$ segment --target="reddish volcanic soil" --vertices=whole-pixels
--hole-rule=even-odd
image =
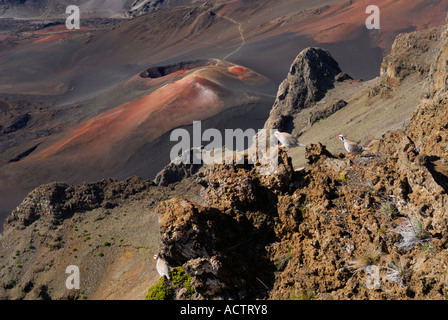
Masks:
[[[81,27],[78,29],[72,29],[68,30],[65,25],[55,25],[39,30],[35,31],[34,34],[39,36],[37,40],[33,41],[33,44],[39,44],[52,42],[60,40],[65,39],[75,33],[85,31],[94,30],[90,27]]]
[[[343,70],[355,77],[369,79],[379,75],[379,69],[382,57],[389,52],[396,35],[401,32],[408,32],[443,25],[448,11],[448,1],[431,1],[379,0],[374,3],[364,0],[340,0],[328,1],[320,0],[314,1],[271,0],[260,2],[251,2],[253,6],[248,6],[248,1],[227,1],[218,12],[219,15],[231,17],[235,21],[240,23],[244,33],[246,44],[238,53],[232,56],[232,61],[261,71],[266,75],[280,77],[281,73],[286,74],[287,70],[280,66],[281,72],[267,71],[262,69],[269,64],[266,58],[275,56],[279,60],[292,61],[297,53],[306,46],[318,46],[328,49],[340,64]],[[366,14],[366,7],[372,4],[378,5],[380,12],[381,33],[377,30],[367,30],[365,23],[370,14]]]
[[[64,32],[66,33],[61,33],[49,35],[44,37],[42,37],[34,41],[34,44],[36,44],[52,42],[64,39],[71,35],[69,34],[71,33]]]
[[[85,30],[91,30],[94,28],[84,26],[80,26],[80,28],[78,29],[67,29],[65,25],[65,24],[61,25],[55,25],[51,26],[38,30],[33,33],[38,34],[47,34],[63,32],[67,32],[67,31],[71,32],[75,32]]]
[[[186,62],[151,68],[137,74],[111,88],[107,93],[87,102],[82,108],[71,108],[61,113],[60,117],[66,121],[64,128],[58,127],[59,132],[48,136],[34,139],[24,150],[18,147],[7,150],[2,156],[5,162],[0,173],[0,187],[2,195],[7,194],[6,181],[15,178],[15,185],[27,189],[43,180],[74,182],[112,177],[122,178],[134,175],[139,175],[151,178],[169,161],[170,149],[176,142],[169,142],[169,133],[172,129],[180,127],[190,128],[194,120],[203,120],[203,130],[211,127],[220,129],[231,128],[261,128],[269,112],[272,101],[270,94],[276,87],[273,82],[250,69],[217,59]],[[110,107],[77,124],[70,124],[71,118],[98,103],[97,98]],[[119,104],[117,97],[127,101]],[[58,114],[52,113],[52,118]]]
[[[64,151],[71,156],[79,150],[86,152],[90,148],[92,152],[97,154],[102,150],[108,151],[113,143],[123,139],[127,139],[134,131],[139,130],[143,132],[140,138],[144,138],[148,142],[152,142],[163,134],[176,127],[190,124],[195,120],[205,120],[217,114],[226,107],[225,99],[232,94],[226,88],[213,80],[214,72],[218,73],[213,66],[195,71],[180,70],[168,76],[167,80],[184,75],[180,79],[169,82],[146,96],[129,102],[103,113],[87,121],[68,133],[68,137],[39,153],[35,156],[45,158]],[[236,81],[227,76],[229,81]],[[34,161],[34,156],[29,160]],[[210,79],[204,78],[209,75]]]
[[[184,63],[167,67],[152,68],[132,77],[115,89],[123,91],[138,87],[142,89],[149,90],[148,94],[113,108],[86,121],[64,134],[52,145],[28,158],[32,162],[58,154],[65,153],[70,157],[75,156],[78,151],[85,153],[90,151],[98,156],[103,149],[105,157],[113,144],[130,139],[140,139],[148,143],[155,140],[172,129],[181,126],[189,125],[196,120],[206,120],[220,113],[226,109],[250,103],[259,100],[258,94],[263,92],[268,93],[273,86],[272,82],[260,75],[244,67],[218,60]],[[166,75],[164,70],[169,70]]]
[[[395,38],[396,31],[405,30],[410,31],[409,29],[419,30],[442,25],[445,20],[448,4],[442,1],[427,2],[423,1],[415,1],[379,0],[374,3],[380,10],[380,19],[381,35],[378,35],[375,43],[389,52],[391,43]],[[309,35],[319,43],[333,43],[346,40],[350,40],[356,37],[358,33],[357,29],[365,27],[366,18],[371,14],[365,12],[368,5],[373,4],[367,1],[351,1],[350,5],[345,1],[323,10],[318,16],[318,19],[312,17],[306,20],[303,26],[299,26],[296,30],[299,34]]]

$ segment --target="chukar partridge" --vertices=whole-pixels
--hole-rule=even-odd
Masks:
[[[286,148],[286,152],[290,150],[290,148],[296,147],[298,146],[305,147],[305,145],[301,143],[289,133],[276,131],[274,134],[274,135],[282,145],[282,147],[284,147]]]
[[[346,150],[348,152],[353,155],[360,154],[364,151],[368,149],[352,141],[341,134],[336,138],[344,143],[344,147]]]
[[[170,278],[169,273],[170,269],[167,263],[164,259],[160,258],[158,254],[155,254],[152,258],[156,260],[156,268],[158,272],[161,277],[166,276],[169,281]]]

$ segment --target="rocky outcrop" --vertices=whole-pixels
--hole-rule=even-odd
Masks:
[[[446,214],[448,207],[448,159],[445,151],[446,122],[446,49],[448,45],[444,41],[435,52],[436,29],[400,37],[396,43],[407,43],[407,47],[394,47],[395,52],[383,63],[382,85],[391,89],[409,76],[417,75],[429,79],[428,94],[423,93],[423,98],[406,131],[393,129],[369,145],[369,152],[353,160],[342,154],[332,154],[320,143],[308,145],[306,149],[307,169],[295,172],[286,153],[281,153],[279,170],[271,176],[258,175],[257,166],[214,165],[199,174],[204,204],[200,205],[181,199],[171,200],[159,206],[162,224],[161,233],[163,253],[172,264],[181,265],[193,277],[192,284],[198,294],[197,298],[341,299],[442,299],[447,296],[446,279],[448,236],[448,220]],[[304,106],[314,100],[301,82],[296,89],[305,94],[294,100],[291,94],[291,80],[283,82],[267,125],[287,123],[286,117],[294,115],[294,106]],[[229,263],[223,233],[225,229],[229,233],[230,245],[240,249],[237,266]],[[399,49],[416,56],[414,60],[399,55]],[[247,261],[242,252],[256,254]],[[240,269],[249,270],[244,281]],[[257,244],[250,241],[254,235],[258,238]],[[258,270],[252,269],[255,257]],[[289,77],[298,71],[292,67]],[[395,63],[400,56],[401,67]],[[245,246],[244,239],[248,239],[249,247]],[[240,291],[231,286],[236,283]]]
[[[328,89],[332,89],[336,76],[339,81],[342,81],[351,78],[343,73],[339,67],[337,62],[333,59],[328,51],[318,48],[306,48],[296,58],[292,64],[286,79],[280,84],[275,101],[265,125],[265,129],[277,129],[281,131],[291,132],[293,128],[293,120],[294,116],[298,111],[311,106],[316,102],[323,98]]]
[[[215,164],[201,173],[196,180],[205,187],[202,195],[206,202],[203,206],[180,197],[163,202],[159,205],[160,221],[161,255],[173,266],[181,266],[192,278],[191,284],[200,299],[228,299],[261,298],[267,296],[268,285],[272,283],[274,267],[266,252],[266,244],[271,242],[276,236],[272,225],[278,217],[275,204],[278,197],[275,192],[289,187],[294,172],[288,162],[288,157],[284,153],[278,162],[287,170],[278,170],[277,179],[281,183],[271,190],[269,181],[257,176],[257,167],[246,165],[239,166]]]
[[[201,206],[182,198],[176,198],[161,203],[159,207],[161,228],[161,253],[170,264],[174,266],[181,265],[192,278],[191,284],[200,297],[209,299],[232,298],[245,298],[257,296],[261,284],[257,283],[256,276],[267,282],[272,281],[272,275],[269,275],[269,266],[260,237],[261,236],[246,217],[242,217],[238,220],[214,208]],[[264,266],[260,271],[259,266]]]
[[[199,174],[198,180],[204,187],[202,192],[205,203],[201,205],[182,198],[171,199],[160,204],[161,240],[161,252],[172,266],[181,266],[192,278],[191,283],[199,299],[225,298],[320,299],[378,299],[441,298],[446,294],[443,283],[448,241],[448,223],[445,216],[448,200],[447,192],[430,171],[432,160],[419,153],[411,139],[401,130],[387,132],[383,138],[372,144],[372,155],[359,158],[354,163],[342,154],[332,155],[322,144],[308,145],[306,152],[309,166],[305,171],[295,172],[285,152],[279,157],[280,170],[271,176],[259,176],[257,166],[241,165],[214,165]],[[380,286],[373,289],[369,282],[375,276]]]
[[[309,124],[312,125],[321,119],[325,118],[331,115],[337,111],[341,109],[347,105],[347,102],[341,99],[335,103],[332,104],[322,110],[319,110],[311,114],[309,120]]]
[[[159,172],[156,176],[154,180],[155,183],[160,186],[167,186],[173,183],[178,182],[197,173],[201,169],[203,165],[202,157],[201,156],[202,148],[193,148],[186,151],[183,154],[172,161]]]
[[[181,164],[170,163],[156,175],[155,183],[160,186],[167,186],[173,183],[179,182],[183,179],[191,176],[195,174],[203,166],[200,164],[189,164],[179,163]]]
[[[380,68],[381,83],[384,87],[392,89],[397,87],[408,75],[418,75],[421,77],[427,77],[431,67],[432,62],[434,61],[437,50],[437,45],[440,40],[441,28],[433,28],[409,33],[402,33],[397,36],[392,46],[391,53],[384,58]]]
[[[415,141],[421,152],[429,156],[433,156],[445,162],[448,154],[448,96],[447,92],[448,86],[448,70],[446,62],[448,59],[448,29],[444,28],[439,41],[436,52],[434,53],[435,59],[428,75],[428,82],[424,89],[423,96],[419,106],[412,116],[411,122],[407,130],[407,134]]]
[[[304,298],[337,299],[376,299],[441,298],[445,295],[443,269],[447,262],[445,256],[447,240],[445,212],[447,204],[447,195],[433,178],[425,165],[418,161],[420,156],[411,140],[401,131],[394,131],[387,134],[376,146],[375,157],[363,159],[353,164],[344,160],[322,156],[310,169],[310,184],[300,192],[306,194],[306,214],[296,233],[289,239],[273,245],[273,257],[279,266],[283,266],[271,292],[271,298],[278,299]],[[411,246],[404,248],[404,243],[408,236],[414,238]],[[410,221],[414,227],[405,230],[404,226]],[[378,280],[376,288],[369,281],[374,278]],[[428,203],[436,204],[429,208]]]
[[[97,300],[111,299],[122,300],[143,300],[150,285],[157,281],[158,277],[154,261],[151,256],[159,251],[159,226],[156,208],[161,201],[191,194],[197,195],[200,187],[194,182],[194,178],[185,178],[179,183],[168,188],[156,186],[152,181],[134,177],[121,181],[111,179],[77,185],[69,185],[62,183],[53,183],[41,186],[32,191],[16,209],[4,224],[4,229],[0,235],[0,296],[0,300],[11,299],[42,300],[90,299]],[[68,276],[65,272],[69,265],[78,266],[80,271],[80,289],[68,290],[65,284]]]
[[[163,6],[165,1],[163,0],[136,0],[131,4],[130,9],[127,13],[128,16],[133,17],[134,17],[149,13],[159,10],[164,7]]]
[[[25,114],[18,116],[12,119],[8,125],[7,123],[5,130],[2,132],[5,134],[11,133],[23,128],[26,126],[31,117],[29,113],[25,113]]]
[[[61,224],[64,219],[71,217],[72,214],[92,210],[98,208],[110,209],[118,205],[118,203],[131,195],[141,192],[153,184],[153,183],[138,177],[133,177],[123,181],[119,181],[110,179],[91,183],[85,183],[74,186],[70,186],[64,183],[53,182],[39,187],[33,190],[11,214],[6,220],[4,226],[6,230],[10,228],[16,228],[23,229],[30,225],[37,220],[43,218],[49,221],[55,226]]]

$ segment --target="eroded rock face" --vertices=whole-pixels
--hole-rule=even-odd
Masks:
[[[161,205],[161,221],[168,217],[173,224],[164,223],[161,232],[164,251],[171,263],[182,265],[193,278],[192,284],[202,298],[221,297],[241,298],[266,297],[272,299],[442,299],[447,295],[448,241],[448,160],[445,146],[447,126],[446,90],[448,81],[446,31],[442,33],[440,46],[435,44],[438,37],[436,29],[398,37],[393,53],[383,62],[382,85],[391,90],[408,76],[415,75],[428,79],[428,87],[423,89],[422,100],[406,131],[391,130],[369,145],[369,151],[352,160],[342,154],[331,154],[321,142],[306,147],[307,168],[296,173],[286,153],[280,152],[278,171],[270,176],[260,176],[256,166],[215,165],[199,174],[198,181],[204,188],[202,193],[205,204],[200,205],[177,199]],[[319,92],[332,83],[338,68],[331,63],[327,63],[323,85],[315,83],[311,70],[316,70],[308,54],[320,55],[313,49],[307,49],[296,59],[286,80],[280,87],[277,99],[266,126],[288,131],[296,109],[305,107],[319,98]],[[236,264],[221,238],[224,234],[232,249],[239,250]],[[176,241],[181,245],[181,254],[177,254]],[[257,242],[243,242],[257,237]],[[407,59],[406,55],[415,55],[415,59]]]
[[[133,177],[123,181],[119,181],[111,179],[92,183],[85,183],[74,186],[70,186],[64,183],[55,182],[43,185],[33,190],[15,210],[11,214],[6,220],[4,225],[5,229],[13,227],[19,229],[23,229],[41,217],[46,217],[56,226],[76,212],[81,212],[103,207],[106,209],[115,207],[122,199],[126,199],[130,195],[140,192],[153,184],[153,183],[138,177]]]
[[[262,293],[258,287],[256,277],[263,279],[267,282],[272,281],[267,270],[271,269],[265,254],[259,232],[253,225],[249,219],[250,212],[240,217],[233,217],[214,208],[201,206],[182,198],[176,198],[161,203],[159,207],[160,212],[161,252],[170,265],[176,266],[181,265],[189,275],[193,277],[192,284],[201,298],[242,298],[255,297]]]
[[[268,286],[273,280],[273,266],[266,253],[266,245],[276,237],[273,225],[279,218],[275,204],[278,196],[275,192],[288,187],[295,174],[287,157],[284,153],[278,160],[283,169],[278,171],[276,182],[272,184],[270,180],[263,179],[257,173],[258,167],[246,165],[237,166],[221,164],[214,164],[198,177],[198,181],[205,187],[203,194],[207,205],[200,205],[183,198],[177,198],[162,202],[159,206],[160,218],[161,253],[172,266],[182,265],[186,272],[193,277],[192,285],[201,298],[257,298],[266,297]],[[290,222],[292,228],[296,228],[295,217]],[[281,219],[289,219],[283,210]],[[270,185],[274,186],[271,191]]]
[[[328,156],[314,148],[310,148],[316,156],[307,176],[306,188],[298,189],[292,195],[302,196],[300,203],[295,203],[284,197],[281,205],[289,204],[290,218],[296,215],[292,209],[303,208],[303,218],[289,239],[273,243],[270,247],[271,257],[280,271],[269,297],[275,299],[290,299],[296,297],[330,299],[380,299],[441,298],[446,277],[442,274],[447,262],[446,257],[448,239],[446,214],[448,206],[446,193],[428,169],[428,159],[418,152],[413,142],[400,130],[388,132],[377,144],[373,153],[354,162]],[[405,248],[401,245],[407,236],[403,232],[406,221],[413,221],[415,228],[423,230],[412,245]],[[367,266],[379,268],[378,278],[382,283],[376,291],[365,285],[371,275]],[[391,273],[399,267],[400,276],[394,277]]]
[[[333,155],[327,150],[325,146],[319,142],[316,144],[312,144],[307,146],[306,149],[306,157],[308,164],[312,164],[316,162],[323,156],[329,157],[333,157]]]
[[[431,171],[432,159],[420,153],[411,139],[403,131],[397,130],[387,133],[371,147],[371,152],[353,161],[341,154],[333,155],[321,144],[307,146],[306,156],[309,162],[309,168],[298,172],[294,170],[286,153],[280,152],[279,169],[272,177],[259,175],[256,166],[213,165],[197,178],[204,187],[203,194],[206,204],[200,205],[181,198],[173,199],[160,204],[162,251],[169,262],[175,266],[180,265],[193,277],[192,284],[200,298],[252,298],[291,299],[298,298],[347,299],[383,299],[440,298],[445,294],[442,283],[446,281],[443,269],[447,262],[446,257],[448,242],[447,195],[440,181],[445,181],[439,175],[436,179]],[[372,268],[378,268],[382,287],[374,290],[365,285],[369,279]],[[403,230],[411,224],[421,229],[420,235],[415,229],[415,238],[410,242]],[[396,268],[401,268],[397,275],[390,272]]]
[[[286,79],[280,85],[277,93],[277,97],[265,126],[266,129],[277,129],[281,131],[291,132],[293,128],[293,122],[294,114],[301,110],[310,106],[324,97],[325,93],[332,88],[337,75],[339,81],[350,78],[346,74],[342,74],[337,62],[333,59],[328,51],[318,48],[306,48],[296,58],[292,64]]]
[[[178,157],[163,168],[156,176],[154,180],[155,183],[160,186],[167,186],[173,183],[176,183],[197,173],[203,165],[203,162],[200,156],[202,151],[202,148],[193,148],[186,151],[179,157]],[[187,160],[187,156],[189,157]]]
[[[418,108],[414,113],[412,117],[411,122],[406,132],[415,142],[421,152],[429,156],[433,156],[446,159],[448,155],[448,96],[447,92],[448,86],[448,70],[446,62],[448,58],[448,31],[446,26],[442,31],[439,42],[431,68],[428,77],[428,81],[423,93],[423,97]]]
[[[335,103],[329,105],[329,107],[318,111],[311,114],[309,121],[310,125],[312,125],[318,121],[319,119],[327,117],[331,115],[337,111],[341,109],[347,105],[347,102],[341,99]]]
[[[390,54],[383,59],[380,72],[382,84],[387,87],[392,88],[396,87],[407,77],[414,74],[417,74],[422,77],[427,77],[430,71],[431,65],[434,60],[437,46],[440,40],[441,28],[433,28],[409,33],[399,34],[395,40]]]

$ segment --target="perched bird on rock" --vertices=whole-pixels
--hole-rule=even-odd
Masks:
[[[158,254],[154,254],[156,255],[153,255],[153,259],[157,260],[156,264],[156,268],[158,272],[161,277],[166,276],[169,281],[170,278],[169,273],[170,269],[167,263],[164,259],[160,258]]]
[[[276,131],[274,134],[274,135],[282,145],[282,147],[284,147],[286,148],[286,152],[290,150],[290,148],[296,147],[298,146],[305,147],[305,145],[301,143],[289,133]]]
[[[343,141],[345,149],[351,154],[353,155],[360,154],[364,151],[369,149],[364,147],[363,147],[347,138],[341,134],[336,138],[339,140]]]

